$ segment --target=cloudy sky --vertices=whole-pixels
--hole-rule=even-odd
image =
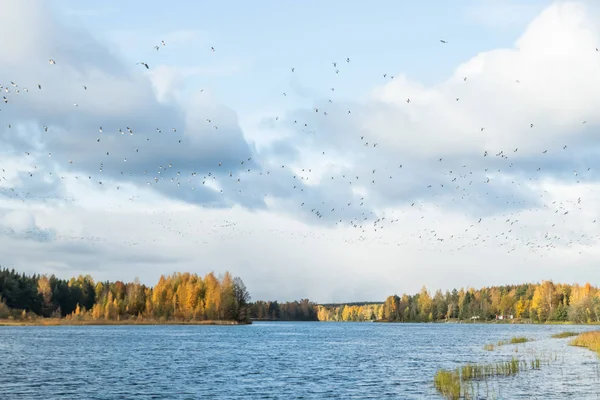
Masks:
[[[213,4],[182,2],[167,6],[158,1],[83,3],[77,1],[5,0],[0,25],[0,73],[3,101],[0,105],[0,265],[24,271],[69,276],[88,273],[99,280],[130,280],[137,276],[148,285],[172,271],[232,273],[244,279],[254,299],[292,300],[306,297],[318,302],[382,300],[389,294],[418,291],[423,284],[434,290],[545,280],[598,283],[600,224],[599,143],[600,71],[600,6],[591,1],[493,0],[420,5],[388,0],[372,4],[361,1],[302,2],[302,6],[273,1],[258,5],[243,1],[224,1]]]

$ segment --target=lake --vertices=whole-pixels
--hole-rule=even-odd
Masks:
[[[462,324],[407,324],[284,322],[258,322],[248,326],[110,326],[0,327],[0,399],[7,399],[242,399],[440,399],[433,386],[433,376],[438,368],[453,368],[468,362],[490,362],[508,360],[515,356],[527,359],[537,356],[545,360],[540,370],[529,370],[514,377],[495,378],[480,384],[480,394],[501,399],[593,399],[600,398],[600,368],[597,356],[590,350],[566,346],[569,339],[550,339],[551,334],[567,330],[583,331],[595,328],[582,326]],[[483,350],[484,344],[509,339],[513,336],[525,336],[536,340],[530,343],[503,346],[492,352]]]

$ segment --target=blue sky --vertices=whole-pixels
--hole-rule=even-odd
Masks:
[[[497,48],[511,47],[531,18],[551,1],[537,0],[524,2],[504,1],[415,2],[381,1],[375,5],[359,0],[325,2],[313,0],[297,3],[266,1],[259,4],[243,1],[203,2],[181,2],[166,7],[163,1],[151,1],[94,4],[87,8],[79,2],[67,2],[62,7],[72,12],[98,37],[109,37],[117,41],[129,61],[150,60],[182,66],[212,66],[225,69],[224,74],[216,73],[207,79],[198,79],[197,85],[213,87],[222,101],[241,113],[268,110],[283,104],[292,108],[307,101],[292,95],[285,99],[279,97],[283,88],[289,87],[292,76],[289,69],[295,66],[297,82],[324,95],[329,93],[322,89],[339,85],[338,95],[349,97],[363,96],[375,86],[385,82],[382,74],[395,75],[403,74],[424,84],[434,84],[445,80],[457,65],[481,52]],[[163,51],[156,56],[152,47],[168,34],[176,31],[198,31],[195,41],[185,43],[186,51]],[[486,11],[498,14],[496,20],[480,18]],[[338,62],[339,76],[334,74],[333,61]],[[449,41],[447,46],[440,45],[440,38]],[[214,55],[209,50],[212,45],[218,50]],[[345,65],[346,56],[351,58],[351,65]]]
[[[0,18],[0,34],[16,38],[0,44],[0,76],[5,98],[0,115],[0,245],[8,249],[0,263],[26,271],[66,275],[89,273],[100,279],[139,279],[152,285],[160,274],[176,271],[207,272],[229,270],[243,278],[255,299],[287,300],[305,297],[321,302],[376,300],[395,292],[418,291],[423,284],[433,289],[515,283],[545,279],[584,282],[599,260],[598,243],[600,147],[596,139],[600,101],[598,5],[590,1],[519,1],[497,0],[453,2],[344,1],[318,2],[178,2],[168,5],[159,1],[28,3],[13,0]],[[148,62],[149,70],[135,63]]]

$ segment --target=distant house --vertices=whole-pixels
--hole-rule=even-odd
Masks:
[[[496,320],[503,320],[510,319],[510,320],[514,319],[514,316],[512,315],[496,315]]]

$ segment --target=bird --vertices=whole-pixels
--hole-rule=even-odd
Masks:
[[[448,43],[446,42],[448,41],[440,39],[440,42],[444,44]]]
[[[49,58],[49,64],[54,65],[56,64],[55,60],[51,58],[50,60]]]
[[[139,62],[137,63],[136,64],[136,65],[140,65],[140,64],[144,66],[146,69],[149,69],[149,67],[147,63],[143,62]]]

